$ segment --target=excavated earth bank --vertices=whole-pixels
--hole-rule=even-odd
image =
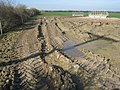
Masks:
[[[24,29],[22,27],[22,31],[18,31],[9,35],[11,36],[1,40],[0,45],[4,48],[0,48],[0,89],[3,90],[112,90],[120,88],[120,73],[119,69],[120,61],[119,62],[120,54],[120,19],[94,19],[75,17],[49,17],[47,18],[42,18],[40,22],[36,21],[29,23],[30,28]]]

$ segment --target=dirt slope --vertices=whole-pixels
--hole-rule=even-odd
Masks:
[[[63,17],[51,17],[53,18],[49,18],[45,19],[45,21],[48,33],[49,33],[50,44],[55,48],[56,48],[59,53],[55,53],[55,52],[51,55],[49,57],[47,62],[50,63],[57,65],[58,65],[63,68],[79,77],[79,79],[81,79],[85,89],[92,90],[99,90],[97,89],[110,90],[116,88],[120,88],[120,83],[119,76],[120,78],[119,67],[119,59],[120,58],[116,58],[116,55],[119,57],[119,55],[118,54],[115,55],[112,51],[114,51],[115,48],[110,48],[115,46],[113,46],[113,44],[114,42],[114,45],[120,43],[119,40],[119,36],[120,30],[115,28],[118,27],[116,28],[120,28],[120,24],[116,22],[120,22],[120,20],[115,19],[105,19],[107,20],[101,19],[94,19],[74,17],[69,18]],[[59,50],[63,45],[56,42],[60,41],[60,39],[63,40],[65,42],[70,41],[72,46],[68,45],[67,44],[68,47],[64,50],[68,51],[68,53],[64,51],[62,52]],[[73,57],[77,55],[74,54],[78,54],[78,49],[82,54],[83,52],[82,57],[80,53],[77,57]],[[100,53],[96,53],[96,50],[101,50],[102,48],[102,52]],[[106,49],[113,50],[108,52],[109,51],[104,50],[105,46],[106,47],[108,48]],[[113,64],[110,63],[118,63],[118,67]],[[118,45],[118,50],[115,51],[118,53],[119,53],[119,47]],[[83,74],[79,73],[82,69],[83,70]],[[114,38],[114,34],[115,34],[117,38]],[[59,39],[55,40],[56,37],[59,38]],[[66,28],[67,28],[67,30],[63,30]],[[59,54],[61,53],[62,55],[60,56]],[[88,45],[89,46],[84,46],[84,45]],[[72,55],[70,54],[71,52],[72,54]],[[76,70],[77,68],[78,70],[78,71]],[[108,54],[110,55],[105,55]],[[113,58],[110,57],[112,56]],[[98,28],[99,26],[99,30]],[[69,52],[68,50],[69,48]]]
[[[40,25],[38,22],[39,21],[29,22],[27,26],[26,24],[24,30],[22,27],[20,33],[14,34],[4,40],[1,40],[0,45],[4,48],[0,48],[0,70],[1,68],[0,75],[1,73],[0,80],[0,88],[3,90],[9,90],[7,89],[14,90],[111,90],[116,88],[120,88],[120,74],[118,69],[119,67],[119,60],[118,62],[119,56],[119,36],[120,32],[119,31],[120,25],[115,22],[120,22],[120,20],[107,19],[107,20],[102,19],[100,20],[94,20],[86,18],[72,17],[50,17],[46,18],[42,18]],[[72,49],[66,52],[62,49]],[[109,53],[109,50],[114,51],[112,52]],[[114,53],[118,50],[117,54]],[[113,30],[115,30],[114,32],[113,34]]]
[[[11,61],[11,63],[15,63],[11,70],[11,77],[7,76],[6,75],[6,79],[2,85],[1,83],[1,88],[5,89],[6,90],[8,89],[17,90],[53,90],[59,89],[64,90],[68,90],[70,89],[75,90],[75,83],[74,85],[72,78],[71,80],[71,75],[65,71],[61,68],[54,65],[49,65],[42,60],[41,56],[42,50],[41,50],[43,47],[41,43],[38,39],[39,34],[37,24],[36,24],[35,28],[27,29],[29,30],[24,30],[23,33],[18,39],[15,47],[19,47],[16,51],[19,58],[15,60]],[[5,74],[2,74],[3,71],[1,72],[2,76],[0,77],[3,78]],[[9,69],[11,67],[10,65]],[[5,65],[7,64],[6,62]]]

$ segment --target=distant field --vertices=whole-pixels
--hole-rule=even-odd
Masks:
[[[41,14],[34,17],[32,18],[36,19],[46,16],[46,17],[53,16],[72,16],[73,12],[74,13],[76,12],[68,11],[49,11],[45,12],[42,12]],[[120,18],[120,12],[109,12],[109,17],[112,18]],[[90,12],[88,11],[82,13],[84,13],[84,16],[88,16]]]
[[[53,16],[73,16],[71,15],[75,12],[63,11],[51,11],[49,12],[42,12],[41,14],[34,17],[32,18],[40,18],[46,16],[46,17]],[[87,16],[88,14],[88,12],[84,12],[84,15]]]
[[[116,18],[120,18],[120,12],[113,12],[109,13],[110,15],[110,17]]]

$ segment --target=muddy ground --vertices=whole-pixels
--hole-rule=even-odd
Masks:
[[[119,48],[120,42],[120,19],[94,19],[75,17],[49,17],[47,18],[43,18],[39,21],[37,20],[26,23],[24,27],[20,27],[17,31],[10,33],[0,40],[0,89],[3,90],[60,90],[111,90],[115,89],[120,88],[120,75],[119,71],[120,65],[120,46]]]

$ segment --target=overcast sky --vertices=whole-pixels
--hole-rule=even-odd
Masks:
[[[42,10],[100,10],[105,11],[103,10],[112,11],[120,11],[120,0],[17,0],[17,3],[25,4],[26,6],[31,8],[32,7]]]

